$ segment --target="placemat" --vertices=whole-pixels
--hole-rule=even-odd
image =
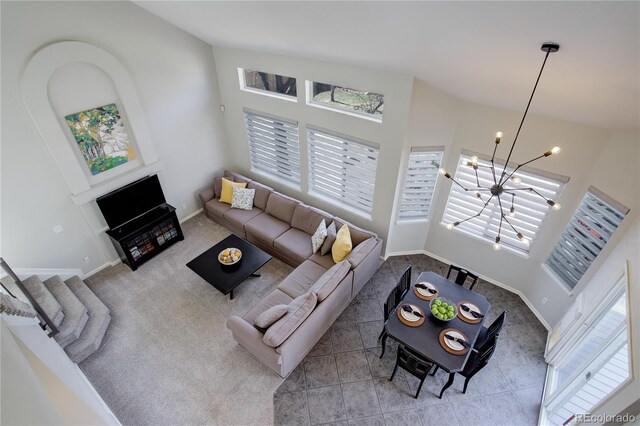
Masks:
[[[426,295],[421,294],[415,286],[413,288],[414,294],[419,298],[426,301],[429,301],[437,297],[438,295],[438,288],[434,285],[432,284],[436,291],[436,294],[433,294],[429,296],[424,296]]]
[[[461,301],[457,303],[458,314],[457,316],[464,322],[471,324],[477,324],[481,322],[484,318],[484,317],[473,320],[467,318],[462,314],[462,310],[461,305],[464,304],[470,304],[476,307],[480,313],[484,315],[474,303],[467,301]]]
[[[445,342],[445,334],[451,331],[454,331],[461,334],[468,343],[468,337],[459,330],[452,328],[446,328],[440,332],[439,337],[439,341],[443,349],[449,353],[456,355],[462,355],[467,353],[469,349],[465,348],[459,351],[454,350],[449,347]]]
[[[401,312],[402,310],[401,305],[398,305],[397,309],[396,307],[396,312],[398,317],[400,321],[401,322],[406,325],[412,327],[417,327],[423,324],[425,320],[425,316],[424,312],[419,306],[413,305],[423,316],[424,317],[420,318],[416,321],[412,322],[407,320],[402,316]]]

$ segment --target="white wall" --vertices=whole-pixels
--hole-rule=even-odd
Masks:
[[[2,255],[14,268],[70,268],[89,272],[117,258],[100,231],[104,223],[94,219],[95,202],[86,206],[84,211],[72,202],[68,188],[39,135],[23,104],[19,88],[21,73],[32,55],[45,45],[64,40],[84,41],[100,47],[112,54],[125,66],[133,79],[150,127],[156,151],[164,166],[159,174],[168,202],[177,207],[180,218],[198,210],[197,192],[210,184],[214,175],[219,174],[226,163],[224,123],[220,112],[215,66],[209,45],[128,2],[1,2],[2,114],[2,147],[1,170],[2,224],[1,231]],[[105,93],[105,84],[92,88],[98,101]],[[60,223],[65,229],[56,235],[51,228]],[[49,87],[59,97],[60,83]],[[82,259],[88,255],[92,260],[86,265]],[[69,103],[78,94],[69,93]]]
[[[407,120],[413,79],[409,76],[349,66],[261,53],[213,47],[222,102],[225,106],[225,121],[227,128],[231,161],[230,165],[245,174],[255,177],[278,190],[351,221],[355,224],[374,231],[386,240],[388,229]],[[341,207],[307,194],[307,173],[306,124],[310,124],[376,143],[380,145],[373,213],[371,221]],[[259,177],[250,171],[248,146],[244,122],[243,107],[298,121],[300,133],[302,192],[263,176]],[[335,84],[385,94],[385,100],[383,120],[379,123],[306,105],[304,91],[304,80]],[[237,71],[239,67],[297,77],[297,103],[240,90]]]

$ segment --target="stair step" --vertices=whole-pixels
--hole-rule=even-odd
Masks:
[[[107,328],[111,319],[110,311],[79,277],[75,276],[65,281],[68,287],[87,308],[89,318],[79,338],[75,341],[67,346],[65,350],[72,361],[76,363],[80,363],[98,349],[102,341]]]
[[[88,315],[87,308],[69,288],[59,276],[54,276],[44,281],[44,285],[55,298],[62,307],[64,314],[64,318],[59,327],[59,332],[53,337],[58,343],[63,348],[79,338],[88,320]]]
[[[37,276],[34,275],[22,281],[22,283],[33,298],[34,298],[56,327],[59,327],[63,320],[65,315],[62,307],[56,299]]]

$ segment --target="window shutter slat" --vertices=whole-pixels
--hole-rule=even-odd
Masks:
[[[287,120],[261,114],[245,109],[245,120],[249,149],[251,168],[296,184],[300,184],[300,166],[298,128],[297,123]]]
[[[330,134],[317,129],[307,128],[309,168],[309,180],[310,192],[326,197],[370,215],[372,211],[379,148],[340,136]]]
[[[584,197],[562,234],[560,240],[549,256],[545,263],[549,270],[569,289],[573,289],[606,244],[620,224],[629,210],[615,201],[616,208],[600,197],[601,192],[591,187]],[[560,257],[564,261],[557,261]]]
[[[408,163],[403,192],[399,209],[398,218],[399,221],[406,220],[427,219],[429,212],[443,154],[443,150],[439,148],[433,150],[429,150],[422,148],[413,148],[409,155]]]

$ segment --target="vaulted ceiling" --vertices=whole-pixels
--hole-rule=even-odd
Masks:
[[[634,2],[331,2],[143,1],[135,1],[139,6],[213,45],[240,48],[355,65],[408,74],[465,100],[520,111],[524,109],[544,56],[539,47],[544,41],[557,41],[561,46],[559,52],[551,55],[531,109],[534,113],[606,128],[638,128],[640,118],[640,2]]]

